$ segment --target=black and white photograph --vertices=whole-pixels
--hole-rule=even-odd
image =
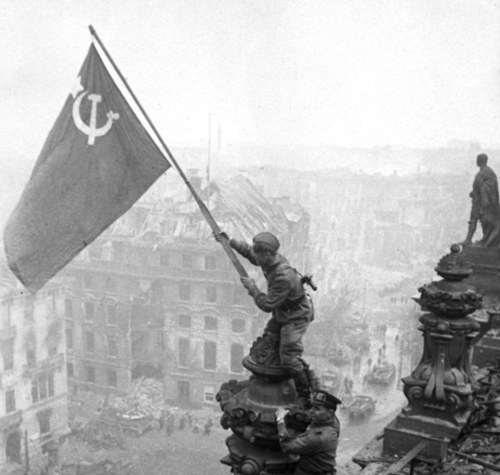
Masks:
[[[500,206],[498,180],[500,169],[500,0],[0,0],[0,475],[500,475]]]

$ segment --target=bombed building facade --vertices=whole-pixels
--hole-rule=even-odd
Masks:
[[[45,458],[55,456],[68,427],[67,388],[66,373],[64,363],[66,348],[64,333],[63,305],[63,288],[50,284],[34,296],[21,289],[11,278],[2,279],[2,295],[0,301],[0,352],[2,363],[0,378],[0,467],[0,473],[9,473],[10,468],[21,465],[42,466]]]
[[[165,399],[173,404],[188,405],[215,404],[215,392],[222,382],[243,372],[241,361],[261,327],[264,316],[260,315],[241,283],[227,256],[213,238],[212,233],[191,197],[182,191],[163,198],[160,192],[152,199],[138,203],[109,229],[60,274],[60,279],[67,287],[64,301],[66,330],[68,383],[71,391],[125,392],[129,390],[133,379],[142,376],[153,376],[164,380]],[[215,218],[223,230],[233,237],[250,241],[253,235],[262,230],[269,230],[279,235],[287,255],[302,265],[307,266],[308,216],[301,207],[286,198],[268,201],[246,177],[238,176],[223,183],[212,183],[205,190],[201,190],[201,178],[192,173],[191,182],[205,195]]]

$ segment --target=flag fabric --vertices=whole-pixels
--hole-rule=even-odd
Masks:
[[[27,184],[16,207],[8,219],[4,232],[4,244],[8,265],[25,287],[34,292],[39,289],[118,218],[125,213],[170,165],[163,154],[151,138],[116,85],[92,43],[75,85],[47,138]]]

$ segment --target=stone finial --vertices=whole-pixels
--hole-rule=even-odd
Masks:
[[[482,295],[464,281],[472,272],[471,264],[467,257],[462,252],[462,245],[455,244],[450,247],[451,252],[441,258],[435,270],[443,279],[437,282],[433,282],[418,289],[421,294],[417,301],[421,306],[424,311],[429,311],[437,315],[452,318],[463,317],[474,312],[482,307]]]
[[[472,267],[470,262],[466,255],[462,251],[462,245],[458,244],[453,244],[450,248],[450,252],[441,258],[435,270],[440,276],[449,281],[459,281],[469,276],[472,272]]]

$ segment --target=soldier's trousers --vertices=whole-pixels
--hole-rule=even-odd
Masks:
[[[288,367],[292,373],[299,374],[304,368],[302,363],[298,358],[302,356],[304,349],[302,340],[309,325],[309,322],[305,320],[298,320],[281,326],[280,333],[280,341],[279,354],[281,364]]]

